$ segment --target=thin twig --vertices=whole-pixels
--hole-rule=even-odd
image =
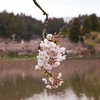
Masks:
[[[45,16],[46,14],[46,20],[45,18],[44,25],[42,35],[42,40],[46,39],[45,38],[46,31],[46,27],[48,22],[48,15],[37,2],[38,1],[34,0],[33,1],[38,8],[42,11]]]
[[[45,72],[52,77],[52,74],[45,69]]]

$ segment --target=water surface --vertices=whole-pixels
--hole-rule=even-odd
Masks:
[[[41,81],[42,77],[45,77],[45,74],[40,71],[34,69],[34,66],[30,65],[30,66],[21,65],[20,68],[18,65],[14,66],[11,66],[15,64],[12,64],[5,66],[4,65],[0,66],[0,100],[99,100],[100,94],[100,70],[99,65],[97,66],[88,66],[88,67],[84,64],[81,66],[66,66],[67,64],[66,60],[65,62],[63,62],[59,68],[55,69],[54,68],[54,73],[56,73],[62,71],[63,75],[62,77],[64,80],[64,84],[60,87],[58,89],[54,89],[50,90],[45,88],[45,84]],[[35,62],[34,65],[36,64]]]

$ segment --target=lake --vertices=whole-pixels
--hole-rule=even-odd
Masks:
[[[61,65],[57,68],[52,71],[55,73],[62,72],[62,77],[64,80],[64,84],[57,89],[54,89],[50,90],[45,88],[45,85],[42,79],[45,75],[42,71],[36,70],[35,71],[34,66],[37,62],[34,60],[1,60],[0,63],[0,100],[100,100],[100,59],[85,59],[81,60],[67,60],[63,61]]]

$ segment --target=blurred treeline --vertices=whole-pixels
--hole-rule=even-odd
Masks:
[[[0,13],[0,38],[7,39],[11,39],[12,34],[14,34],[15,32],[16,36],[15,38],[18,42],[19,41],[22,39],[27,40],[28,42],[28,40],[36,38],[41,37],[42,32],[43,28],[44,22],[41,21],[31,17],[21,13],[21,14],[14,15],[13,13],[8,13],[6,10]],[[82,36],[84,36],[89,37],[91,34],[91,32],[99,32],[98,34],[100,34],[100,21],[100,17],[97,17],[96,14],[93,14],[89,15],[80,15],[76,18],[72,18],[68,23],[66,22],[64,22],[63,18],[49,18],[49,21],[47,27],[47,33],[49,33],[54,34],[55,32],[58,33],[61,31],[63,36],[65,37],[67,36],[71,42],[73,42],[77,43],[79,41],[79,37],[81,37],[81,41],[83,41]]]
[[[6,10],[0,13],[0,37],[4,39],[9,39],[7,38],[11,39],[11,36],[14,32],[16,35],[15,39],[18,41],[22,40],[20,39],[28,40],[33,39],[39,37],[41,37],[42,32],[43,28],[43,22],[34,18],[33,18],[30,16],[26,16],[26,15],[21,13],[21,14],[14,15],[13,13],[8,13]],[[51,19],[50,17],[47,28],[47,33],[50,33],[54,34],[52,33],[56,32],[58,33],[63,25],[65,25],[63,18],[53,18]]]
[[[79,37],[82,42],[83,39],[82,38],[83,36],[88,37],[90,37],[91,33],[95,32],[96,35],[98,31],[98,36],[100,33],[100,17],[97,17],[96,14],[92,14],[90,15],[81,15],[83,16],[80,15],[76,18],[71,19],[68,25],[68,30],[69,28],[68,35],[71,42],[76,42],[76,44],[79,40]]]

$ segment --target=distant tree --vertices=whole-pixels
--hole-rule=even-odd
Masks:
[[[33,28],[34,28],[32,23],[29,19],[26,23],[26,31],[28,32],[27,39],[28,37],[28,41],[31,37],[33,32]]]
[[[75,18],[73,23],[72,24],[72,25],[69,30],[69,38],[71,42],[78,42],[79,41],[80,29],[80,24],[78,18]]]
[[[81,15],[79,14],[78,18],[80,25],[80,27],[83,23],[84,18],[88,16],[86,15]],[[72,18],[69,22],[67,26],[69,27],[67,28],[70,28],[73,22],[74,18]]]
[[[0,17],[0,37],[3,37],[5,34],[5,24],[6,26],[5,19],[2,17]]]
[[[90,55],[95,53],[95,50],[97,46],[96,45],[95,41],[88,39],[84,42],[86,43],[89,55],[90,57]]]
[[[100,43],[100,32],[89,32],[91,33],[87,34],[87,36],[84,42],[86,44],[89,54],[90,55],[95,53],[97,48],[97,44]]]
[[[50,18],[48,22],[47,30],[47,34],[49,31],[49,33],[54,34],[54,32],[59,33],[61,27],[65,24],[63,18],[51,18],[53,19]]]
[[[90,18],[87,16],[83,21],[83,25],[82,32],[81,30],[82,35],[84,35],[88,33],[90,33],[92,25]]]
[[[35,29],[34,30],[35,34],[39,36],[40,37],[42,32],[43,26],[43,25],[42,21],[37,21],[34,27]]]
[[[92,29],[91,27],[92,31],[100,31],[100,24],[98,19],[96,15],[97,14],[92,14],[91,16],[90,14],[90,18],[92,25]]]
[[[8,18],[9,16],[6,10],[5,10],[1,13],[0,14],[0,37],[1,37],[5,38],[5,34],[6,26],[8,23],[9,18],[8,20]]]
[[[16,15],[15,17],[13,13],[10,13],[8,18],[9,20],[8,19],[8,24],[6,24],[6,27],[5,34],[7,38],[11,38],[11,35],[14,33],[16,33],[16,39],[19,35],[21,38],[25,38],[26,32],[25,32],[22,24],[20,20]]]
[[[80,15],[79,13],[78,19],[80,23],[81,26],[83,24],[83,20],[88,16],[86,15]]]
[[[67,34],[68,36],[68,31],[67,22],[61,29],[62,34],[65,38]]]
[[[100,34],[99,32],[98,36],[97,36],[95,41],[97,42],[95,43],[100,43]]]

